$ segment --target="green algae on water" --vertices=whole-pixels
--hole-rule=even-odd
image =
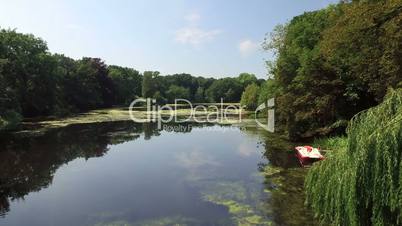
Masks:
[[[233,222],[237,225],[242,225],[246,226],[250,225],[271,225],[271,222],[264,216],[261,213],[258,209],[262,204],[257,202],[263,202],[260,192],[250,188],[255,184],[251,185],[251,184],[248,185],[242,182],[235,182],[225,181],[221,182],[211,183],[204,188],[202,192],[203,198],[206,201],[210,202],[227,207],[229,212],[232,217]]]

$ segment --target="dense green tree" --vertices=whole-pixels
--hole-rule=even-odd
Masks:
[[[161,76],[158,79],[159,88],[158,89],[164,96],[168,96],[167,92],[172,85],[183,87],[187,89],[188,89],[189,93],[188,99],[190,100],[194,100],[194,97],[197,90],[200,86],[205,88],[205,85],[207,85],[207,82],[205,78],[199,77],[194,77],[189,74],[185,74],[184,73],[180,74],[175,74],[171,75]]]
[[[246,73],[241,73],[237,78],[238,80],[241,84],[244,90],[248,85],[255,83],[257,83],[258,80],[257,79],[255,75],[254,74]]]
[[[259,87],[260,86],[266,82],[266,80],[264,79],[257,79],[256,83]]]
[[[197,88],[197,82],[194,77],[189,74],[184,74],[176,74],[169,76],[164,76],[169,79],[170,79],[170,85],[175,85],[188,88],[191,93],[194,94]]]
[[[163,94],[159,91],[156,91],[151,98],[155,100],[158,104],[164,104],[168,103],[168,101],[164,95],[161,95]]]
[[[401,82],[402,64],[402,33],[401,29],[402,23],[402,3],[398,0],[391,0],[389,1],[357,1],[361,4],[344,4],[339,7],[339,10],[332,13],[331,17],[336,18],[336,23],[328,29],[323,32],[323,37],[320,46],[323,54],[332,70],[346,83],[346,91],[344,94],[347,98],[348,104],[356,107],[362,109],[369,107],[374,103],[380,103],[386,92],[388,87],[395,87]],[[341,16],[337,16],[342,12]]]
[[[203,88],[204,90],[204,91],[211,86],[214,81],[216,81],[216,79],[212,78],[197,77],[198,86]]]
[[[158,86],[160,86],[161,85],[157,84],[157,79],[159,79],[159,72],[153,71],[145,71],[143,75],[142,86],[142,96],[145,98],[149,98],[153,97],[156,91],[158,91]]]
[[[220,79],[213,82],[210,87],[206,90],[206,94],[208,101],[215,102],[220,102],[221,98],[222,98],[224,102],[236,102],[240,101],[240,98],[243,90],[242,87],[241,83],[235,78],[222,78],[224,79]]]
[[[6,60],[0,58],[0,130],[8,129],[12,129],[17,126],[21,119],[19,105],[17,105],[18,101],[16,98],[15,92],[12,88],[8,86],[5,77],[2,72],[3,65],[6,64]]]
[[[264,82],[261,85],[258,97],[258,104],[266,103],[269,99],[277,97],[281,95],[281,88],[278,84],[276,80],[272,79],[269,79]]]
[[[150,73],[145,72],[143,85],[147,87],[144,94],[148,92],[148,97],[152,97],[156,91],[159,91],[158,96],[164,100],[168,102],[173,101],[175,98],[172,94],[176,93],[180,94],[189,93],[185,95],[180,95],[180,97],[185,96],[187,100],[194,101],[205,101],[205,91],[214,83],[215,79],[211,78],[197,77],[192,76],[189,74],[177,74],[161,76],[154,76]],[[183,89],[178,89],[179,86],[187,90],[185,93]],[[176,98],[180,98],[178,95]]]
[[[258,85],[254,83],[248,85],[244,91],[241,97],[241,100],[240,103],[242,107],[243,105],[246,109],[253,110],[258,106],[258,101],[259,91],[260,89]]]
[[[109,75],[112,80],[116,90],[115,97],[115,104],[127,104],[134,100],[136,97],[141,96],[141,90],[142,78],[141,74],[137,71],[131,68],[127,68],[113,65],[108,67]]]
[[[379,103],[385,94],[388,87],[400,87],[402,82],[401,72],[402,64],[401,57],[402,33],[401,29],[402,5],[398,0],[389,1],[358,1],[346,2],[317,11],[305,13],[292,19],[289,24],[278,26],[266,41],[264,47],[270,50],[274,49],[277,56],[276,61],[270,63],[270,73],[274,75],[274,86],[270,88],[278,90],[270,93],[276,93],[277,112],[279,124],[284,125],[291,138],[321,134],[327,134],[336,128],[340,121],[348,119],[361,110],[366,109]],[[267,92],[263,85],[262,91]]]
[[[186,73],[160,76],[159,72],[149,71],[144,72],[144,76],[134,69],[116,66],[107,66],[101,59],[85,57],[78,61],[60,54],[49,54],[46,43],[41,39],[29,34],[22,34],[15,31],[2,29],[0,35],[0,129],[11,128],[17,125],[22,117],[57,115],[64,116],[72,113],[130,103],[135,97],[140,96],[157,99],[158,103],[172,102],[176,98],[184,98],[193,101],[204,102],[209,92],[209,99],[219,101],[221,97],[226,101],[239,101],[245,84],[256,80],[254,75],[244,73],[238,78],[223,79],[218,82],[214,78],[195,77]]]
[[[342,83],[330,69],[326,67],[325,62],[322,58],[319,45],[322,32],[330,25],[329,15],[334,9],[329,7],[328,9],[306,13],[300,16],[293,18],[291,22],[284,27],[279,27],[275,29],[275,33],[271,36],[271,41],[266,44],[266,48],[274,48],[279,55],[272,69],[276,82],[283,91],[281,95],[277,97],[278,109],[277,113],[280,123],[286,125],[286,130],[292,138],[308,135],[308,133],[315,133],[316,129],[327,125],[335,121],[336,116],[334,112],[335,106],[338,102],[336,98],[341,96]]]
[[[112,92],[108,86],[102,88],[102,85],[111,85],[111,80],[106,78],[107,74],[106,65],[98,59],[88,58],[84,58],[78,61],[77,71],[73,79],[73,84],[76,86],[71,90],[70,90],[72,101],[77,107],[80,110],[86,110],[93,109],[99,107],[103,107],[108,106],[112,98]]]
[[[53,77],[55,66],[54,61],[47,51],[47,46],[44,41],[31,35],[18,33],[14,30],[6,30],[2,29],[0,32],[0,59],[3,59],[3,79],[9,88],[14,90],[17,97],[17,104],[23,115],[28,116],[33,116],[43,114],[51,113],[54,102],[56,85]]]
[[[205,97],[204,88],[200,86],[201,87],[198,87],[196,92],[194,96],[194,101],[198,103],[202,103],[205,102]]]
[[[63,116],[68,114],[74,112],[80,111],[75,100],[79,100],[81,98],[88,98],[86,97],[81,97],[76,94],[75,90],[84,84],[79,83],[77,76],[78,63],[73,59],[60,54],[56,54],[52,56],[55,59],[57,66],[55,73],[55,77],[58,85],[57,88],[56,99],[56,103],[54,107],[54,114]],[[82,110],[86,109],[81,109]]]
[[[323,64],[318,45],[322,31],[329,26],[329,14],[333,9],[329,8],[324,10],[314,12],[306,13],[301,16],[295,17],[286,28],[286,34],[284,38],[279,37],[284,34],[281,28],[277,30],[281,33],[275,36],[275,40],[282,40],[284,44],[274,43],[270,46],[277,46],[279,55],[274,70],[275,79],[283,91],[282,95],[277,98],[278,117],[281,124],[285,124],[291,138],[308,135],[307,133],[315,133],[315,129],[330,124],[335,121],[335,117],[334,110],[337,102],[336,98],[340,96],[338,86],[341,82],[337,80],[336,75],[328,70]]]
[[[175,99],[187,99],[187,101],[190,97],[190,92],[189,88],[185,88],[180,86],[175,85],[171,85],[166,93],[166,95],[168,102],[173,103],[174,103]]]
[[[109,107],[113,105],[115,97],[115,87],[114,87],[112,79],[108,76],[108,71],[107,66],[104,62],[104,61],[98,58],[84,58],[83,57],[82,62],[90,65],[94,72],[94,77],[95,77],[98,84],[99,91],[101,98],[101,103],[100,107]]]

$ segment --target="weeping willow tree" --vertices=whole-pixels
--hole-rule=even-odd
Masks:
[[[312,208],[316,215],[323,223],[335,225],[402,225],[402,94],[402,89],[397,90],[390,90],[382,104],[356,115],[351,121],[348,128],[348,145],[328,154],[325,160],[314,165],[309,172],[306,181],[307,202]]]

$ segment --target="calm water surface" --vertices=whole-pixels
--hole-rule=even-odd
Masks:
[[[98,124],[78,125],[52,131],[40,136],[4,136],[0,142],[0,225],[58,226],[71,225],[312,225],[310,214],[303,205],[303,179],[305,171],[299,168],[292,153],[287,150],[292,146],[284,141],[268,135],[252,126],[248,127],[190,124],[180,125],[181,131],[160,130],[153,124],[137,124],[124,122]]]

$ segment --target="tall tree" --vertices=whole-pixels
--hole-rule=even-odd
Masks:
[[[145,71],[143,75],[142,86],[142,96],[145,98],[149,98],[153,97],[153,96],[157,90],[158,87],[157,80],[159,76],[159,72],[155,71]]]
[[[205,99],[204,88],[200,86],[201,87],[198,87],[196,92],[194,96],[194,101],[198,102],[196,103],[201,103],[205,102]]]
[[[271,41],[265,44],[266,49],[274,48],[279,56],[271,69],[274,75],[276,87],[281,89],[281,95],[276,98],[277,106],[278,123],[284,125],[286,130],[291,138],[295,138],[315,133],[317,129],[331,124],[336,120],[335,107],[340,101],[336,98],[341,97],[342,83],[331,70],[327,68],[321,56],[319,46],[322,31],[330,25],[329,13],[334,10],[331,6],[330,8],[318,11],[305,13],[292,19],[290,23],[284,27],[280,27],[274,30],[278,34],[273,34]]]
[[[243,91],[242,86],[239,81],[235,78],[225,78],[214,81],[211,85],[206,91],[206,95],[209,101],[214,102],[218,102],[222,99],[226,102],[236,102],[240,101],[240,99],[242,92]]]
[[[259,92],[260,89],[257,84],[253,83],[249,85],[248,85],[242,95],[241,98],[240,104],[246,108],[247,109],[253,110],[257,107]]]
[[[115,87],[115,100],[116,104],[125,104],[129,103],[134,100],[136,96],[141,96],[142,77],[139,72],[133,69],[113,65],[108,67],[109,75],[111,78]]]
[[[257,79],[255,75],[254,74],[246,73],[241,73],[237,78],[238,80],[241,84],[244,90],[248,85],[255,83],[257,83]]]
[[[190,96],[190,89],[175,85],[171,85],[166,93],[166,96],[168,100],[170,103],[174,103],[175,99],[186,99],[188,100]]]
[[[47,114],[51,112],[54,101],[54,94],[56,86],[55,81],[53,76],[55,67],[54,61],[47,52],[47,46],[44,41],[31,35],[18,33],[14,30],[8,30],[2,29],[0,32],[0,59],[6,60],[3,66],[3,72],[4,80],[8,86],[13,87],[16,93],[19,107],[25,116],[33,116],[43,114]]]
[[[397,0],[388,1],[354,1],[350,3],[346,2],[317,11],[305,13],[292,19],[289,24],[277,27],[271,37],[266,39],[265,48],[270,50],[274,48],[277,58],[271,65],[270,72],[274,74],[275,88],[279,90],[276,100],[277,104],[278,123],[284,125],[289,134],[293,138],[318,134],[327,134],[335,129],[337,125],[342,125],[341,121],[348,119],[361,110],[366,109],[379,103],[385,94],[388,87],[400,87],[402,79],[400,75],[402,66],[401,56],[402,34],[401,30],[402,4]]]

